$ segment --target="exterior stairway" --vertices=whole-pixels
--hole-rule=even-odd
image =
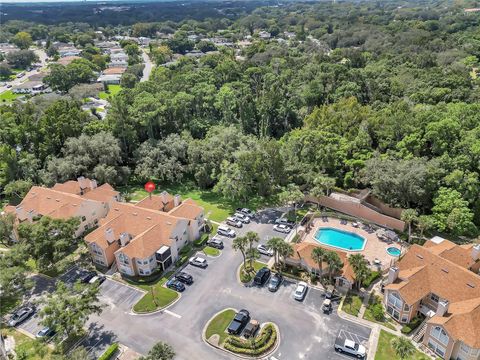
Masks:
[[[413,337],[413,340],[418,343],[420,343],[422,340],[425,334],[427,326],[427,322],[428,318],[426,318],[420,325],[418,329]]]

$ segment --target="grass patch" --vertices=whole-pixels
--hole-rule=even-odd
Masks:
[[[14,100],[18,97],[22,95],[20,94],[16,94],[11,91],[12,90],[8,90],[0,94],[0,102],[10,102]]]
[[[190,198],[194,200],[205,209],[205,217],[216,222],[222,222],[229,216],[234,213],[236,208],[241,207],[247,207],[254,210],[260,207],[275,203],[273,199],[265,199],[252,196],[246,204],[228,199],[210,189],[206,190],[199,189],[194,183],[188,183],[184,184],[175,184],[171,185],[163,184],[152,193],[159,195],[162,191],[166,191],[172,194],[180,194],[183,199]],[[130,200],[138,201],[148,196],[148,194],[143,188],[143,184],[120,187],[121,192],[127,191],[130,195]]]
[[[176,291],[163,286],[167,281],[173,272],[170,272],[150,283],[139,283],[132,280],[125,280],[130,284],[148,292],[133,306],[133,311],[140,313],[146,313],[155,311],[167,306],[177,299],[179,295]]]
[[[220,255],[220,250],[209,246],[206,246],[203,250],[203,252],[207,255],[215,257]]]
[[[235,310],[228,309],[216,315],[209,323],[205,333],[207,341],[212,335],[218,334],[220,338],[219,345],[221,345],[229,335],[226,333],[226,329],[235,316]]]
[[[253,264],[253,269],[249,267],[249,263],[247,260],[247,269],[245,269],[243,263],[242,264],[240,270],[240,279],[242,283],[246,283],[250,282],[255,275],[255,273],[261,269],[262,268],[267,266],[267,264],[257,261],[256,260]]]
[[[342,310],[347,313],[354,316],[358,316],[363,300],[363,298],[358,295],[353,294],[348,292],[343,303]]]
[[[371,297],[370,295],[369,303],[365,311],[363,318],[370,321],[375,322],[396,331],[396,327],[393,325],[393,321],[385,315],[385,312],[381,303],[381,298],[373,293]]]
[[[100,99],[107,100],[110,96],[114,96],[122,90],[122,87],[119,85],[108,85],[108,93],[104,91],[100,92],[98,96],[99,96]]]
[[[375,360],[402,360],[397,355],[392,347],[391,342],[396,336],[381,329],[378,344],[376,351]],[[424,354],[417,350],[416,350],[412,357],[409,357],[409,360],[427,360],[431,358]]]
[[[52,352],[53,354],[53,350],[40,341],[32,339],[26,336],[12,328],[6,328],[1,331],[4,336],[12,336],[15,340],[15,350],[17,354],[17,358],[21,359],[36,360],[48,360],[53,359]]]

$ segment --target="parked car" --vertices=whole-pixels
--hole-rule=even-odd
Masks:
[[[185,289],[185,285],[181,282],[175,279],[169,279],[171,280],[167,281],[166,286],[171,289],[175,290],[179,292],[183,292]]]
[[[189,258],[189,264],[190,264],[197,267],[206,268],[208,265],[207,260],[197,256],[196,256]]]
[[[211,247],[219,249],[223,249],[224,247],[223,241],[217,238],[213,238],[207,241],[207,245],[209,245]]]
[[[245,215],[250,217],[251,218],[255,216],[256,212],[247,208],[238,208],[237,207],[236,212],[239,213],[245,214]]]
[[[283,278],[281,274],[275,273],[270,279],[269,283],[268,284],[268,290],[272,292],[273,292],[277,291],[283,281]]]
[[[250,218],[246,215],[242,213],[238,213],[238,212],[234,214],[234,218],[238,219],[240,221],[245,224],[251,223],[250,222]]]
[[[99,285],[105,281],[106,279],[107,278],[103,275],[97,275],[95,276],[89,280],[89,284],[93,284],[97,283]]]
[[[227,329],[228,333],[230,334],[239,335],[250,319],[250,316],[248,311],[244,309],[242,309],[236,314],[234,318],[229,325]]]
[[[300,281],[297,285],[297,286],[294,292],[294,299],[300,301],[302,301],[305,297],[308,287],[307,283],[302,281]]]
[[[267,267],[263,267],[257,272],[254,278],[254,284],[258,286],[260,286],[264,285],[267,280],[269,279],[271,272]]]
[[[261,254],[269,256],[273,256],[274,255],[274,251],[266,246],[267,245],[259,244],[257,247],[258,252]]]
[[[91,279],[97,275],[98,274],[94,271],[90,271],[85,273],[80,277],[80,281],[85,284],[90,282]]]
[[[366,357],[366,349],[364,346],[346,338],[338,337],[337,338],[334,346],[335,350],[341,353],[347,353],[361,359]]]
[[[21,72],[17,74],[16,77],[17,78],[22,78],[25,74],[25,72]]]
[[[323,312],[326,313],[330,313],[332,310],[332,304],[330,299],[326,299],[323,301],[322,308]]]
[[[273,227],[274,230],[279,232],[286,233],[288,234],[291,230],[292,229],[288,226],[283,224],[275,224]]]
[[[193,277],[189,274],[185,272],[180,272],[175,275],[175,279],[179,281],[188,285],[191,285],[193,282]]]
[[[335,292],[335,289],[333,285],[328,285],[326,289],[325,295],[326,299],[330,299],[334,296]]]
[[[7,83],[6,88],[12,88],[12,84],[8,84]]]
[[[37,338],[41,338],[52,337],[54,334],[55,336],[55,331],[52,329],[48,327],[44,327],[39,331],[37,332],[36,337]]]
[[[243,336],[246,338],[254,337],[259,328],[259,322],[256,320],[250,320],[250,321],[246,326],[244,330]]]
[[[35,313],[35,311],[33,307],[22,307],[13,313],[13,314],[9,320],[8,323],[9,326],[16,326],[24,321]]]
[[[243,223],[239,220],[233,217],[228,217],[226,220],[226,224],[237,228],[241,228],[243,225]]]
[[[278,218],[275,220],[275,224],[282,224],[291,227],[291,228],[295,226],[295,223],[290,221],[286,218],[280,217],[282,218]]]
[[[230,228],[226,226],[220,225],[217,229],[217,233],[224,236],[233,238],[236,236],[235,231],[234,231]]]

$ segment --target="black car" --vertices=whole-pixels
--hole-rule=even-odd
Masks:
[[[220,240],[215,238],[210,239],[212,240],[207,241],[207,245],[211,247],[219,249],[223,249],[224,247],[223,241]]]
[[[242,309],[236,314],[234,318],[229,325],[227,329],[228,333],[230,334],[239,335],[250,320],[250,316],[248,311],[244,309]]]
[[[185,272],[180,272],[175,275],[175,279],[185,284],[190,285],[193,283],[193,277],[189,274]]]
[[[268,290],[272,292],[273,292],[277,291],[281,284],[283,280],[283,278],[281,274],[275,273],[271,278],[268,285]]]
[[[170,279],[166,284],[167,287],[177,291],[182,292],[185,290],[185,285],[181,282],[177,280],[173,279]]]
[[[254,280],[254,284],[260,286],[264,285],[267,280],[269,279],[271,271],[266,267],[262,267],[256,274]]]
[[[90,272],[87,272],[81,276],[80,281],[85,284],[91,282],[89,281],[97,275],[96,272],[92,271],[88,271]]]

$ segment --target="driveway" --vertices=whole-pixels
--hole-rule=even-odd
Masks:
[[[345,359],[344,355],[337,354],[333,349],[335,338],[339,335],[348,334],[366,344],[370,335],[370,329],[342,319],[334,313],[328,315],[322,313],[321,306],[323,299],[321,291],[310,288],[303,302],[297,302],[291,297],[296,283],[287,279],[276,293],[271,293],[266,289],[244,285],[238,282],[236,272],[242,261],[242,256],[231,249],[232,239],[224,239],[225,247],[218,258],[206,257],[209,265],[205,270],[187,265],[183,270],[192,275],[195,281],[183,292],[180,300],[166,310],[151,315],[134,315],[126,311],[119,311],[114,307],[106,308],[100,316],[93,316],[90,322],[116,334],[118,341],[141,353],[146,353],[157,341],[165,341],[173,346],[179,360],[204,359],[232,359],[227,354],[209,346],[202,341],[201,336],[204,326],[213,315],[226,307],[245,308],[249,310],[253,318],[261,322],[272,321],[280,327],[281,344],[273,356],[278,360],[309,359]],[[279,216],[275,215],[262,217],[260,223],[252,222],[238,231],[239,235],[251,230],[258,231],[262,243],[272,236],[286,236],[272,230],[272,220]]]
[[[142,48],[141,56],[145,65],[143,72],[142,79],[141,77],[140,82],[143,82],[148,80],[152,71],[153,67],[153,64],[150,59],[148,55]]]

